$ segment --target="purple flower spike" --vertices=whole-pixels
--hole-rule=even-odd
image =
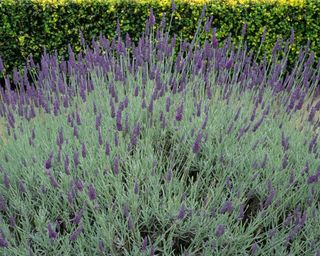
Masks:
[[[258,247],[257,243],[255,241],[251,248],[251,254],[254,255],[256,254]]]
[[[74,181],[74,185],[77,190],[81,192],[83,191],[83,186],[84,188],[83,183],[81,179],[78,179]]]
[[[116,118],[116,126],[118,131],[122,131],[122,112],[120,109],[117,111]]]
[[[72,241],[72,242],[76,240],[81,233],[83,229],[83,224],[81,223],[79,227],[70,235],[69,240]]]
[[[102,253],[106,252],[105,251],[105,245],[103,241],[104,240],[99,240],[98,245],[99,251]]]
[[[136,86],[134,91],[134,95],[136,98],[139,94],[139,88],[140,87]]]
[[[0,211],[5,212],[8,210],[7,202],[4,196],[1,195],[0,198]]]
[[[170,112],[170,97],[169,95],[166,99],[166,112]]]
[[[225,232],[225,226],[223,224],[219,224],[216,229],[215,234],[217,238],[218,236],[218,238],[222,236]]]
[[[55,240],[57,238],[58,234],[57,232],[53,230],[51,225],[49,222],[48,227],[48,235],[51,240]]]
[[[6,247],[8,247],[8,243],[5,238],[3,234],[3,232],[4,231],[0,230],[0,248],[3,247],[1,248]]]
[[[85,144],[83,141],[82,146],[82,157],[85,158],[86,158],[86,153],[87,153]]]
[[[153,9],[152,8],[150,14],[149,19],[149,23],[150,27],[153,27],[155,24],[155,17],[153,13]]]
[[[98,143],[100,146],[104,143],[103,142],[101,131],[101,129],[99,126],[98,131]]]
[[[238,220],[241,221],[244,217],[244,204],[241,203],[240,206]]]
[[[220,210],[220,213],[223,214],[228,213],[226,212],[230,213],[232,212],[234,208],[232,202],[230,201],[226,201],[223,206]]]
[[[92,201],[96,199],[96,192],[94,187],[93,184],[90,184],[88,190],[88,195],[90,200]]]
[[[148,241],[147,237],[144,237],[143,242],[141,247],[141,251],[146,251],[147,245],[148,245]]]
[[[105,148],[105,154],[108,156],[110,156],[110,144],[107,142],[106,141]]]
[[[177,219],[182,220],[185,216],[185,208],[184,204],[182,204],[179,210],[177,217]]]
[[[289,147],[289,141],[288,143],[289,139],[289,138],[284,135],[284,132],[282,132],[282,144],[284,151],[287,151]]]
[[[114,175],[116,175],[116,177],[119,173],[119,158],[116,156],[114,160],[114,164],[113,169]]]
[[[100,113],[96,118],[96,124],[95,125],[97,131],[98,129],[101,125],[102,113]]]
[[[72,218],[72,223],[77,224],[75,225],[79,225],[81,221],[81,219],[83,215],[84,209],[82,208],[78,211],[80,212],[75,213],[75,215],[73,219]]]
[[[64,161],[64,166],[65,172],[68,176],[69,175],[71,174],[69,168],[69,157],[67,154]]]
[[[139,185],[137,181],[135,181],[134,186],[134,192],[135,194],[139,194]]]
[[[77,168],[79,163],[79,155],[77,151],[75,151],[74,154],[74,156],[73,156],[75,168]]]
[[[309,176],[307,180],[307,184],[317,183],[318,181],[318,175],[312,175],[310,176]]]
[[[10,186],[10,182],[7,174],[4,174],[3,181],[3,183],[6,189],[8,189]]]
[[[54,152],[51,152],[48,159],[45,161],[45,167],[46,169],[50,169],[52,167],[53,153]]]
[[[183,117],[183,104],[182,104],[177,108],[176,113],[176,121],[181,121]]]
[[[202,135],[202,131],[200,130],[196,139],[193,145],[193,152],[194,154],[198,154],[200,152],[201,146]]]
[[[129,216],[128,219],[128,230],[132,230],[133,228],[133,222],[131,216]]]
[[[166,179],[169,183],[172,179],[172,171],[173,170],[169,169],[167,175]]]
[[[123,214],[126,219],[129,215],[129,207],[127,203],[123,206]]]

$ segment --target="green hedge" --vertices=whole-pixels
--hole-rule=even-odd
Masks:
[[[16,1],[2,0],[0,4],[0,54],[9,72],[14,66],[21,67],[29,54],[33,54],[35,61],[39,60],[44,47],[51,53],[57,48],[59,56],[67,55],[67,44],[70,43],[76,51],[80,50],[79,30],[82,31],[86,39],[97,37],[101,33],[110,38],[116,34],[117,19],[119,19],[123,35],[128,32],[135,42],[144,28],[146,20],[152,6],[158,25],[164,12],[169,20],[171,15],[171,7],[162,5],[156,1],[148,3],[138,3],[134,1],[126,0],[115,2],[105,1],[78,4],[70,2],[62,5],[40,4],[25,0]],[[300,45],[305,45],[310,39],[310,48],[316,53],[316,57],[320,55],[320,24],[319,20],[320,0],[308,0],[304,7],[296,7],[283,5],[265,4],[246,4],[235,7],[224,4],[223,1],[208,3],[206,10],[206,17],[214,16],[213,26],[217,27],[217,36],[220,41],[227,37],[230,32],[236,40],[240,40],[243,24],[247,22],[247,33],[245,38],[250,48],[257,49],[260,43],[260,39],[263,32],[263,27],[267,28],[266,41],[262,49],[270,52],[278,36],[282,35],[286,40],[290,35],[292,27],[295,32],[295,43],[290,58],[291,62],[299,51]],[[196,30],[197,23],[203,6],[199,4],[188,4],[184,2],[176,2],[176,11],[174,15],[171,32],[177,34],[182,37],[191,39]],[[206,35],[202,35],[202,39],[210,37],[209,33]]]

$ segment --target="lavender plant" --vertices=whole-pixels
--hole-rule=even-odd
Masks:
[[[70,46],[68,60],[58,61],[57,55],[44,52],[41,63],[28,62],[23,72],[13,72],[13,85],[7,76],[5,87],[0,89],[0,158],[0,174],[2,181],[0,188],[0,255],[290,255],[320,255],[319,187],[320,167],[318,144],[320,59],[316,69],[311,68],[316,60],[307,47],[301,47],[300,56],[291,72],[285,72],[288,54],[293,38],[283,43],[280,39],[274,47],[272,60],[259,63],[243,42],[237,46],[233,45],[230,38],[224,42],[218,42],[215,35],[216,29],[200,18],[197,32],[191,42],[185,41],[176,47],[176,36],[171,37],[165,26],[156,27],[152,11],[144,32],[137,45],[133,44],[128,34],[123,42],[120,26],[114,39],[110,40],[102,36],[92,42],[92,48],[81,38],[83,49],[76,57]],[[212,41],[197,42],[202,33],[212,33]],[[27,76],[35,77],[31,82]],[[12,85],[20,89],[11,90]]]

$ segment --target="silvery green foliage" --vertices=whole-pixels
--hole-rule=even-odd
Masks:
[[[77,56],[69,49],[69,60],[58,61],[56,55],[43,54],[41,63],[14,73],[14,84],[20,91],[11,91],[9,77],[0,93],[1,146],[0,151],[2,183],[0,187],[0,255],[23,255],[27,253],[54,255],[167,255],[314,255],[320,247],[319,188],[320,164],[317,138],[319,102],[319,65],[313,70],[314,57],[303,48],[292,72],[285,72],[288,45],[283,49],[281,39],[276,43],[271,62],[256,63],[244,42],[238,46],[233,46],[230,38],[224,42],[218,42],[215,35],[216,29],[210,27],[210,21],[205,23],[205,30],[201,29],[202,19],[192,42],[184,41],[176,53],[175,37],[170,37],[164,27],[156,28],[152,12],[146,26],[146,32],[137,45],[131,43],[129,35],[122,41],[120,27],[111,41],[102,36],[89,47],[83,40],[83,51]],[[198,43],[200,33],[212,33],[212,42]],[[31,83],[27,77],[31,74],[35,78]]]

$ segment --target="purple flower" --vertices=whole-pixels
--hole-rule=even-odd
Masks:
[[[285,169],[286,169],[289,163],[288,160],[288,156],[286,153],[283,158],[282,164],[282,168]]]
[[[135,146],[137,143],[137,138],[139,137],[140,133],[140,125],[141,124],[137,123],[134,128],[132,133],[130,141],[131,145],[131,146]]]
[[[110,144],[107,142],[106,141],[105,148],[105,154],[108,156],[110,156]]]
[[[119,159],[117,155],[114,159],[113,171],[114,175],[118,175],[119,173]]]
[[[4,69],[3,61],[0,56],[0,72],[1,74]]]
[[[284,132],[282,132],[282,144],[284,151],[287,151],[289,147],[289,141],[288,143],[289,139],[289,138],[284,135]]]
[[[223,224],[219,224],[216,228],[215,233],[216,237],[218,237],[218,238],[222,236],[225,232],[225,226]]]
[[[182,204],[179,210],[177,217],[177,219],[182,220],[185,216],[185,208],[184,204]]]
[[[129,215],[129,207],[127,203],[123,206],[123,214],[126,219]]]
[[[133,222],[131,216],[129,216],[128,219],[128,230],[132,230],[133,228]]]
[[[78,151],[75,151],[73,157],[75,168],[77,168],[79,163],[79,156]]]
[[[77,126],[74,126],[73,133],[74,137],[79,138],[79,135]]]
[[[45,167],[46,169],[50,169],[52,166],[53,152],[51,152],[48,159],[45,161]]]
[[[72,223],[77,224],[75,225],[79,225],[80,222],[83,215],[84,209],[82,208],[78,211],[80,212],[75,213],[75,215],[73,219],[72,218]]]
[[[98,117],[97,115],[96,118],[96,122],[95,125],[97,131],[98,129],[101,125],[102,113],[99,113]]]
[[[93,109],[95,116],[97,112],[97,109],[95,101],[93,103]],[[97,120],[97,119],[96,118],[96,120]]]
[[[309,144],[309,152],[310,154],[315,147],[316,147],[317,143],[317,139],[318,135],[315,135],[311,140]]]
[[[102,254],[105,250],[105,245],[103,241],[101,240],[99,240],[98,245],[99,250]]]
[[[313,122],[314,117],[316,112],[316,108],[313,107],[310,111],[309,113],[308,120],[309,122]]]
[[[171,3],[171,9],[172,13],[176,10],[176,6],[174,0],[172,0]]]
[[[166,179],[169,183],[172,179],[172,171],[173,170],[169,169],[167,175]]]
[[[56,179],[52,173],[49,174],[50,182],[51,184],[54,189],[58,188],[59,187],[58,183]]]
[[[183,104],[182,104],[177,108],[176,113],[176,119],[177,121],[181,121],[183,117]]]
[[[193,145],[193,152],[194,154],[198,154],[200,151],[201,147],[200,143],[201,145],[202,135],[202,131],[200,130],[195,141]]]
[[[290,185],[294,184],[296,179],[295,177],[295,173],[292,171],[290,175],[289,182]]]
[[[81,223],[77,229],[70,235],[69,240],[71,241],[75,241],[78,237],[82,231],[83,229],[83,224]]]
[[[48,235],[51,240],[55,240],[57,238],[58,234],[55,230],[53,230],[51,225],[49,222],[48,227]]]
[[[141,251],[146,251],[147,245],[148,245],[148,241],[147,237],[144,237],[141,248]]]
[[[317,183],[318,181],[318,175],[312,175],[310,176],[309,176],[307,180],[307,184]]]
[[[90,184],[88,190],[88,195],[90,200],[92,201],[96,199],[96,192],[94,187],[93,184]]]
[[[150,27],[153,27],[155,24],[155,17],[153,13],[153,9],[151,9],[149,19],[149,23]]]
[[[242,220],[244,217],[244,204],[241,203],[240,206],[238,220]]]
[[[135,181],[134,186],[134,192],[135,194],[139,194],[139,185],[137,181]]]
[[[85,158],[86,158],[86,147],[84,141],[82,144],[82,157]]]
[[[256,254],[258,247],[257,243],[255,241],[251,248],[251,254],[254,255]]]
[[[76,119],[77,125],[81,125],[81,121],[80,116],[77,110],[76,115]]]
[[[122,110],[119,109],[117,112],[116,117],[116,126],[118,131],[122,131]]]
[[[74,185],[77,190],[81,192],[83,191],[83,186],[84,188],[83,183],[81,179],[77,179],[74,181]]]
[[[64,161],[64,165],[65,173],[68,175],[70,175],[69,164],[69,157],[67,154]]]
[[[170,112],[170,97],[169,95],[166,99],[166,112]]]
[[[264,203],[264,207],[266,207],[266,208],[271,205],[272,202],[275,196],[276,191],[275,190],[272,186],[272,184],[270,180],[268,183],[268,195]]]
[[[0,197],[0,211],[5,212],[8,210],[7,203],[5,198],[2,194]]]
[[[101,146],[103,143],[101,131],[101,129],[99,126],[98,131],[98,144]]]
[[[3,232],[0,228],[0,247],[8,247],[8,243],[3,234]]]
[[[234,208],[232,202],[230,201],[226,201],[220,210],[220,211],[221,214],[225,214],[226,212],[230,213],[232,212]]]
[[[10,185],[10,181],[7,174],[5,172],[3,179],[3,183],[6,189],[8,189]]]
[[[134,95],[136,98],[139,94],[139,88],[140,87],[136,86],[134,91]]]

